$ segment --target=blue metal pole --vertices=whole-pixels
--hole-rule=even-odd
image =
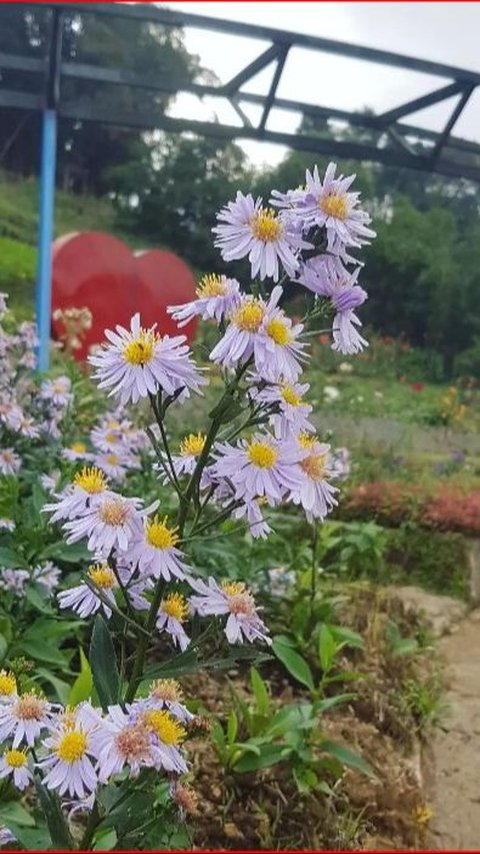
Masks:
[[[57,128],[57,119],[56,110],[46,108],[43,113],[41,155],[38,244],[36,295],[36,314],[39,342],[37,367],[39,371],[47,371],[49,364],[49,350],[51,315],[52,244],[54,229],[55,172],[56,166]]]

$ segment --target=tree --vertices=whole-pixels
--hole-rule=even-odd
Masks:
[[[146,22],[87,13],[65,13],[62,59],[147,74],[169,83],[190,80],[201,72],[197,59],[186,52],[180,31]],[[71,189],[101,194],[110,190],[106,170],[130,160],[141,149],[148,150],[148,144],[142,131],[121,129],[112,125],[62,119],[59,123],[58,164],[58,181]],[[102,111],[112,114],[141,109],[146,114],[165,110],[172,98],[172,94],[143,90],[134,90],[130,87],[69,78],[62,81],[62,98],[68,101],[87,99]],[[37,5],[3,4],[0,8],[0,49],[29,57],[44,57],[48,43],[50,22],[49,10]],[[27,118],[17,110],[3,110],[0,128],[0,161],[6,168],[25,174],[37,172],[39,115]],[[15,70],[2,71],[2,83],[12,90],[41,91],[43,83],[39,76]],[[29,123],[29,133],[24,132],[25,120]]]

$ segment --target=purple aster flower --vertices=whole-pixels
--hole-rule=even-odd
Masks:
[[[43,730],[50,725],[54,714],[54,709],[53,705],[32,691],[17,696],[16,694],[12,702],[0,704],[0,742],[12,738],[12,745],[15,749],[24,742],[31,748]]]
[[[296,380],[302,369],[298,359],[305,360],[304,349],[305,345],[296,340],[304,328],[301,324],[293,325],[291,319],[277,306],[283,292],[281,286],[275,286],[267,303],[263,300],[244,295],[239,305],[231,314],[230,323],[223,337],[211,352],[210,359],[228,367],[233,367],[253,356],[257,373],[263,379],[275,381],[282,377],[292,380]]]
[[[184,706],[184,698],[182,690],[178,682],[173,679],[159,679],[153,681],[149,687],[149,693],[147,698],[137,701],[136,705],[142,709],[165,709],[179,720],[185,723],[191,720],[195,716]]]
[[[211,576],[207,583],[199,579],[192,579],[190,583],[197,594],[190,597],[190,603],[192,611],[204,616],[228,614],[225,632],[229,643],[241,643],[245,640],[252,642],[259,639],[267,644],[271,643],[266,626],[260,618],[252,595],[242,582],[225,582],[220,586]]]
[[[150,393],[154,394],[160,389],[170,396],[182,391],[182,397],[188,396],[191,390],[200,394],[200,386],[206,384],[207,380],[201,376],[191,357],[185,336],[161,337],[155,330],[155,326],[145,330],[140,324],[140,316],[137,312],[131,320],[130,331],[118,325],[116,331],[106,330],[105,334],[109,341],[98,354],[89,357],[89,362],[97,368],[94,378],[99,380],[99,388],[111,388],[110,395],[114,394],[119,395],[121,403],[136,402]]]
[[[334,496],[339,490],[330,484],[332,473],[329,468],[330,452],[330,446],[317,441],[316,437],[301,433],[299,437],[299,444],[307,453],[300,462],[299,467],[302,477],[300,486],[292,490],[290,497],[294,504],[299,504],[303,507],[308,521],[311,522],[315,519],[323,519],[337,502]]]
[[[61,592],[57,596],[60,609],[69,608],[77,613],[81,618],[85,618],[102,609],[108,619],[112,616],[112,610],[108,606],[84,580],[78,585]],[[112,603],[115,603],[115,591],[118,587],[118,582],[112,569],[105,563],[90,566],[86,574],[91,584],[98,588],[106,599]]]
[[[108,707],[108,713],[106,717],[98,716],[98,725],[91,735],[92,751],[96,758],[99,783],[107,783],[111,777],[122,772],[126,765],[129,769],[131,778],[136,778],[142,768],[154,766],[155,762],[152,740],[150,733],[143,723],[135,719],[128,707],[124,712],[119,705]]]
[[[42,382],[40,389],[40,397],[44,400],[50,402],[56,406],[65,407],[69,405],[73,400],[73,395],[71,391],[71,382],[69,378],[65,376],[61,376],[51,380],[46,380]]]
[[[213,319],[219,324],[223,318],[228,317],[240,302],[240,293],[238,280],[221,275],[211,274],[203,277],[196,290],[196,300],[178,306],[169,306],[167,310],[177,322],[179,327],[184,326],[195,317],[198,316],[205,320]]]
[[[268,433],[257,433],[248,441],[241,439],[235,447],[227,443],[216,444],[216,460],[213,473],[217,479],[226,478],[232,485],[235,491],[235,498],[246,502],[264,496],[271,505],[280,502],[287,492],[300,486],[300,472],[298,464],[305,454],[294,440],[278,440]]]
[[[19,750],[15,748],[11,748],[6,750],[0,758],[0,779],[5,778],[11,778],[15,787],[22,792],[33,781],[33,777],[28,765],[28,758],[25,750]]]
[[[21,467],[22,463],[21,459],[11,447],[0,451],[0,475],[15,475]]]
[[[10,592],[13,592],[19,598],[23,597],[25,593],[25,587],[30,579],[30,574],[28,571],[20,569],[2,568],[0,571],[0,589]]]
[[[168,582],[173,578],[181,580],[185,579],[188,568],[182,559],[184,554],[175,546],[179,540],[177,528],[168,526],[168,516],[162,520],[157,515],[145,521],[143,529],[132,543],[125,558],[133,565],[137,565],[140,574],[151,576],[157,579],[161,577]]]
[[[49,520],[53,523],[60,520],[71,519],[83,514],[87,509],[92,507],[111,492],[107,487],[107,481],[105,475],[100,469],[93,467],[84,467],[81,471],[76,473],[71,483],[60,493],[54,493],[55,502],[43,505],[42,512],[54,513]]]
[[[344,246],[361,247],[377,235],[368,226],[372,220],[367,212],[358,208],[360,193],[348,191],[356,176],[345,177],[341,175],[335,179],[336,164],[329,163],[323,180],[319,176],[318,167],[314,167],[313,174],[307,169],[306,174],[306,188],[286,196],[273,192],[272,203],[281,208],[286,208],[291,216],[298,216],[307,229],[314,226],[326,229],[328,250],[340,255]]]
[[[60,568],[54,565],[52,561],[48,561],[43,565],[38,565],[33,569],[32,576],[32,580],[46,588],[49,591],[54,590],[58,585],[61,576],[61,572]]]
[[[187,601],[183,595],[176,592],[167,595],[162,601],[160,605],[156,622],[156,626],[159,632],[166,631],[172,638],[174,644],[179,646],[182,652],[186,649],[190,643],[190,639],[184,630],[183,625],[189,614],[189,606]]]
[[[227,262],[248,256],[251,265],[252,277],[259,275],[262,280],[268,277],[278,282],[279,276],[279,261],[288,274],[292,275],[298,267],[297,255],[300,249],[310,247],[294,231],[290,229],[288,223],[271,210],[263,208],[261,197],[254,200],[251,194],[245,196],[239,191],[234,202],[230,201],[217,215],[219,223],[212,231],[217,235],[214,245],[221,249],[222,258]]]
[[[102,470],[109,478],[118,481],[124,480],[127,473],[129,460],[125,454],[112,452],[96,454],[93,459],[95,466]]]
[[[273,530],[264,519],[258,500],[250,500],[233,511],[233,518],[240,519],[246,517],[250,532],[253,538],[259,538],[266,539]]]
[[[85,443],[80,441],[78,442],[74,442],[70,447],[62,449],[62,457],[70,462],[74,462],[80,460],[90,461],[94,456],[89,452]]]
[[[15,530],[16,524],[14,520],[4,517],[0,517],[0,531],[5,530],[11,532]]]
[[[304,402],[303,398],[310,388],[309,384],[282,382],[274,385],[270,384],[260,389],[252,389],[251,393],[254,400],[259,403],[263,403],[273,410],[269,418],[269,422],[273,428],[276,437],[280,439],[287,439],[301,432],[314,432],[314,428],[308,419],[312,411],[312,406]]]
[[[258,334],[254,339],[254,357],[256,370],[260,377],[266,380],[277,381],[280,377],[294,382],[302,371],[300,361],[305,361],[306,357],[304,353],[305,345],[296,340],[303,330],[303,325],[299,324],[293,325],[292,321],[278,305],[283,292],[281,286],[276,286],[273,290],[267,304],[264,318]]]
[[[87,548],[95,554],[108,556],[113,548],[123,551],[127,550],[136,537],[140,535],[142,515],[146,514],[150,508],[139,510],[141,503],[139,498],[125,498],[113,493],[109,493],[92,506],[87,509],[81,517],[67,522],[63,525],[68,534],[66,543],[73,543],[85,537],[89,538]]]
[[[319,258],[305,264],[299,278],[300,282],[319,296],[330,299],[334,315],[332,327],[333,342],[332,349],[347,355],[352,355],[362,350],[368,343],[362,338],[355,326],[361,326],[361,322],[355,313],[355,309],[364,303],[367,298],[367,292],[357,284],[360,268],[356,268],[353,273],[349,273],[342,265],[329,258]]]
[[[72,712],[67,712],[52,724],[49,736],[42,743],[48,754],[37,765],[45,773],[43,783],[49,790],[57,790],[61,796],[67,794],[82,798],[96,789],[98,780],[93,763],[94,756],[92,732],[98,725],[95,715],[88,703],[79,706]]]

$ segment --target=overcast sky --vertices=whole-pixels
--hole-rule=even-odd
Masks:
[[[199,14],[265,25],[360,44],[480,71],[480,3],[316,2],[171,2],[166,4],[171,8]],[[353,110],[369,107],[380,112],[446,84],[450,80],[381,65],[294,48],[290,52],[277,93],[279,97]],[[187,50],[199,55],[202,64],[215,72],[224,83],[269,46],[268,42],[186,28],[185,33]],[[238,116],[227,103],[207,98],[202,105],[194,96],[182,95],[170,111],[172,115],[211,120],[216,112],[220,120],[233,124],[239,124]],[[480,88],[473,95],[454,129],[455,135],[480,142]],[[409,117],[405,121],[435,130],[441,129],[458,99],[454,98]],[[285,151],[282,147],[265,143],[242,141],[242,145],[255,164],[279,162]],[[247,92],[266,93],[275,66],[272,65],[242,87]],[[298,122],[291,113],[273,111],[267,127],[272,130],[291,130]],[[244,109],[254,121],[259,115],[259,108],[249,104]]]

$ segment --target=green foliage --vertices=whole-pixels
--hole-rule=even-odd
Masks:
[[[336,779],[340,778],[345,767],[350,767],[370,776],[374,776],[373,771],[365,760],[342,745],[337,744],[325,738],[320,727],[321,716],[334,706],[351,699],[351,695],[339,695],[334,698],[318,698],[312,703],[298,703],[275,709],[270,700],[268,686],[263,681],[257,671],[251,668],[251,685],[254,699],[250,703],[232,688],[234,707],[230,712],[224,726],[219,720],[215,721],[212,731],[213,742],[218,757],[225,767],[239,774],[259,771],[280,763],[286,763],[300,793],[312,790],[331,792],[327,779],[333,774]],[[301,657],[297,655],[292,670],[298,670],[298,663]],[[287,658],[290,670],[292,658]],[[301,676],[306,671],[300,667]]]

